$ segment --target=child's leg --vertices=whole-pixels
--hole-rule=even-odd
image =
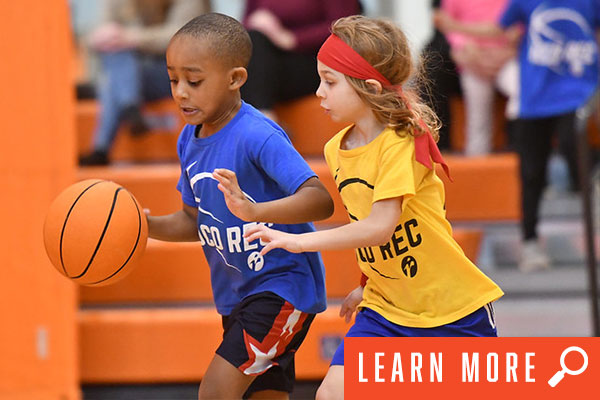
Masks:
[[[235,367],[218,354],[215,354],[201,382],[198,397],[200,400],[205,399],[241,399],[243,395],[256,376],[245,375]],[[228,384],[223,385],[224,381]]]
[[[245,397],[286,399],[288,394],[292,390],[295,377],[294,368],[294,354],[302,342],[315,315],[303,313],[282,298],[272,293],[266,292],[250,296],[242,301],[230,315],[224,318],[224,337],[200,385],[199,398],[242,398],[245,392]]]
[[[465,146],[465,154],[468,156],[476,156],[485,155],[491,152],[492,124],[492,106],[494,98],[494,86],[489,80],[485,79],[470,71],[465,70],[460,73],[461,85],[465,102],[466,129],[465,136],[466,141]]]
[[[558,116],[554,120],[555,131],[558,137],[558,147],[560,152],[564,157],[567,162],[569,169],[570,187],[573,191],[577,191],[580,189],[578,149],[577,146],[578,142],[577,137],[578,134],[577,129],[578,119],[581,113],[572,112]],[[584,123],[583,121],[579,121],[579,123]]]
[[[241,399],[253,382],[264,377],[264,374],[258,376],[246,375],[239,370],[222,357],[217,354],[215,354],[201,382],[198,397],[200,400],[205,399]],[[269,378],[264,382],[257,382],[256,391],[252,392],[248,398],[255,400],[263,399],[276,400],[289,400],[289,394],[287,391],[277,390],[262,390],[260,387],[269,385]],[[219,384],[226,377],[227,385]],[[274,379],[278,374],[271,374]]]
[[[94,138],[94,149],[107,152],[110,150],[122,118],[122,111],[128,106],[139,104],[141,100],[141,85],[139,73],[139,60],[133,51],[121,51],[120,52],[102,53],[101,60],[105,78],[101,82],[99,90],[101,107],[101,111]]]
[[[520,161],[520,173],[522,189],[521,194],[522,220],[523,240],[537,239],[537,227],[540,201],[546,184],[546,171],[548,160],[551,150],[552,137],[553,133],[549,118],[541,118],[539,119],[519,119],[514,122],[516,145]]]
[[[336,399],[343,400],[344,396],[344,365],[331,365],[323,381],[317,391],[316,396],[316,400],[331,400]]]
[[[324,400],[335,399],[343,400],[344,396],[344,341],[342,341],[333,355],[329,369],[323,381],[317,391],[316,396],[316,400]],[[352,337],[380,337],[393,336],[379,320],[373,317],[376,313],[369,309],[363,309],[357,312],[354,323],[345,336],[345,338]]]

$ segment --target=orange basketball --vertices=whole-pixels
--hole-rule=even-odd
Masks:
[[[92,286],[101,286],[114,283],[123,278],[132,270],[145,249],[147,241],[147,222],[141,206],[131,193],[116,183],[97,179],[91,179],[76,183],[68,187],[54,200],[47,214],[44,226],[44,239],[46,251],[51,262],[60,273],[81,285]]]

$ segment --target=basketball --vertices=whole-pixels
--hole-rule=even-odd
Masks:
[[[102,286],[114,283],[125,277],[135,266],[145,249],[147,241],[147,222],[141,206],[131,193],[114,182],[96,179],[90,179],[73,184],[64,190],[52,203],[45,219],[43,235],[47,254],[52,264],[61,274],[79,284],[87,286]]]

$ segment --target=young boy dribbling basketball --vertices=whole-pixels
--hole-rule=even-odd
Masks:
[[[314,232],[313,225],[305,222],[327,218],[332,213],[333,203],[328,193],[279,127],[241,99],[239,90],[247,78],[246,66],[252,53],[249,35],[237,20],[221,14],[211,13],[194,18],[173,35],[167,50],[167,64],[173,98],[180,108],[186,122],[178,142],[181,176],[177,187],[183,199],[183,209],[167,216],[148,216],[150,238],[169,241],[200,241],[210,268],[214,300],[218,311],[223,316],[224,338],[201,381],[199,399],[236,399],[246,395],[263,398],[287,398],[294,380],[294,354],[302,342],[315,315],[325,309],[324,271],[319,254],[315,252],[294,254],[281,250],[262,257],[258,243],[249,243],[242,237],[248,229],[260,222],[290,233]]]
[[[344,301],[340,314],[349,318],[358,307],[355,322],[345,337],[464,336],[497,336],[491,304],[504,293],[470,261],[452,237],[451,227],[445,216],[445,199],[443,183],[436,174],[433,163],[440,163],[447,169],[432,135],[437,135],[435,115],[405,85],[412,73],[412,60],[406,38],[400,29],[385,20],[353,16],[337,20],[332,27],[332,34],[323,44],[317,58],[321,83],[317,91],[322,107],[337,121],[345,121],[351,124],[334,136],[325,146],[325,156],[352,223],[336,228],[294,235],[264,226],[253,226],[245,235],[250,244],[259,239],[267,243],[260,254],[284,248],[291,252],[299,252],[355,248],[361,270],[366,278],[366,284],[353,290]],[[343,399],[344,357],[343,341],[334,356],[329,370],[317,393],[319,399]]]

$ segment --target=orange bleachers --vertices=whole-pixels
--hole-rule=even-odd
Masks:
[[[161,118],[172,122],[173,129],[162,128],[158,129],[153,129],[138,137],[131,136],[126,126],[121,127],[117,135],[110,155],[112,160],[119,161],[125,160],[138,162],[159,161],[177,161],[176,144],[179,133],[184,123],[176,106],[171,99],[165,99],[147,104],[142,112],[150,117]],[[92,141],[99,110],[99,104],[94,100],[78,101],[76,110],[78,154],[81,155],[91,151]]]
[[[144,208],[150,209],[152,213],[158,215],[170,213],[182,208],[180,195],[176,188],[180,173],[179,164],[165,164],[117,166],[87,168],[79,169],[78,180],[97,178],[111,180],[122,185],[134,194]],[[335,209],[334,215],[322,222],[332,224],[349,222],[332,177],[324,160],[320,158],[309,159],[309,164],[330,193],[334,199]]]
[[[482,157],[470,158],[449,155],[445,157],[450,169],[454,182],[449,183],[440,169],[439,174],[445,181],[447,217],[453,222],[479,220],[517,220],[520,214],[519,197],[518,158],[510,152]],[[181,208],[181,200],[176,188],[180,170],[177,164],[155,164],[149,165],[116,166],[79,169],[78,179],[100,178],[114,181],[124,186],[134,194],[145,208],[149,208],[153,213],[158,215],[173,212]],[[323,158],[311,158],[308,162],[334,199],[335,209],[333,216],[321,223],[329,224],[346,223],[348,220],[333,179]]]
[[[275,109],[281,125],[285,128],[297,150],[306,157],[322,156],[324,144],[345,125],[333,122],[323,111],[316,96],[309,96],[279,105]],[[177,160],[176,145],[178,134],[184,124],[175,105],[170,98],[146,105],[144,112],[148,114],[169,116],[177,121],[175,130],[154,130],[139,138],[135,138],[128,134],[127,127],[122,127],[116,138],[111,156],[113,160],[154,161]],[[89,151],[99,107],[95,100],[78,101],[76,109],[78,148],[79,155]],[[450,139],[452,150],[461,152],[464,148],[464,103],[460,97],[455,96],[450,99],[452,122],[450,129]],[[506,123],[504,115],[505,99],[498,94],[494,107],[493,134],[493,149],[502,150],[507,147]],[[588,127],[589,143],[596,148],[600,147],[600,130],[596,119],[591,118]]]
[[[112,309],[86,309],[79,312],[79,326],[81,381],[87,383],[152,383],[197,381],[201,379],[220,341],[222,331],[220,317],[212,307],[190,307],[186,308]],[[322,379],[328,369],[330,353],[349,327],[338,315],[339,306],[334,306],[317,316],[302,346],[296,355],[296,375],[298,379]],[[332,339],[334,346],[328,344]]]
[[[150,240],[138,267],[122,280],[114,284],[102,287],[80,287],[80,303],[84,305],[137,304],[173,304],[191,302],[212,302],[209,269],[199,243],[172,243]],[[326,289],[329,298],[344,298],[359,282],[360,274],[357,266],[355,253],[352,249],[343,251],[323,251],[322,256],[326,272]],[[455,230],[454,236],[469,258],[475,262],[478,253],[481,236],[480,230]]]
[[[80,287],[80,303],[86,305],[95,305],[117,303],[172,303],[195,302],[212,302],[209,268],[199,243],[170,243],[150,240],[146,251],[140,262],[140,266],[120,282],[105,287]],[[344,297],[358,284],[360,276],[353,250],[323,252],[322,256],[326,269],[327,293],[330,298]]]
[[[320,101],[316,96],[310,95],[300,99],[279,105],[275,109],[276,114],[280,120],[280,124],[284,127],[290,136],[295,147],[303,156],[322,156],[325,143],[336,133],[346,126],[344,124],[333,122],[320,106]]]
[[[176,145],[178,135],[184,123],[174,102],[170,98],[147,104],[143,110],[146,115],[164,116],[175,119],[175,129],[170,130],[160,129],[155,129],[140,137],[132,137],[129,133],[127,127],[123,126],[117,134],[111,154],[111,158],[116,161],[134,161],[138,162],[161,161],[177,161]],[[294,145],[299,152],[305,156],[322,156],[324,144],[336,133],[343,128],[343,124],[335,123],[325,114],[319,105],[319,100],[314,96],[307,96],[300,99],[280,105],[275,109],[281,124],[289,134]],[[90,151],[91,144],[99,110],[99,104],[94,100],[78,101],[76,112],[77,116],[77,129],[78,151],[80,155]]]
[[[450,113],[452,118],[449,131],[451,150],[463,152],[465,146],[465,105],[461,96],[451,96],[449,100]],[[492,130],[492,148],[497,151],[503,150],[507,147],[508,138],[506,132],[506,120],[505,116],[506,98],[499,94],[496,94],[493,105]]]
[[[450,183],[438,164],[438,174],[445,182],[447,218],[452,222],[481,220],[486,221],[508,220],[517,221],[520,217],[520,182],[518,170],[519,166],[517,154],[512,153],[501,153],[487,156],[466,158],[461,156],[454,156],[446,155],[445,159],[450,169],[450,173],[454,181]]]

